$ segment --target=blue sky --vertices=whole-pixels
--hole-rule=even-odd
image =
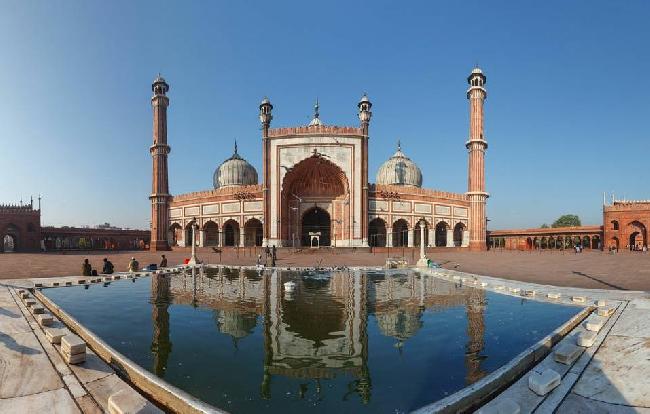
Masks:
[[[491,228],[539,226],[565,213],[579,214],[585,224],[601,224],[602,191],[630,198],[650,198],[647,175],[650,105],[649,1],[620,2],[588,1],[339,2],[284,2],[6,1],[0,4],[0,160],[4,172],[0,182],[0,202],[12,202],[42,193],[44,225],[92,225],[108,221],[115,225],[148,228],[149,215],[151,122],[150,83],[159,71],[171,83],[169,112],[170,186],[174,194],[211,188],[213,169],[232,153],[233,140],[237,138],[241,154],[260,170],[261,142],[257,109],[262,96],[268,95],[275,106],[273,127],[308,123],[316,96],[321,102],[321,117],[326,124],[357,125],[356,103],[365,90],[374,103],[370,147],[370,182],[382,162],[394,152],[398,137],[405,151],[422,169],[425,187],[457,192],[466,192],[468,116],[466,94],[466,76],[477,61],[488,77],[486,112],[488,214]]]

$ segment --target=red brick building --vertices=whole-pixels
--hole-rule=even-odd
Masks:
[[[603,207],[604,234],[605,246],[608,248],[613,247],[622,249],[624,248],[628,249],[632,246],[637,249],[640,250],[648,246],[647,229],[650,224],[650,200],[636,201],[625,201],[613,200],[611,204]]]
[[[33,201],[28,204],[6,205],[0,205],[0,253],[25,252],[63,250],[133,250],[149,248],[150,240],[150,232],[142,230],[123,229],[107,226],[100,228],[51,227],[41,227],[41,208],[34,209]]]

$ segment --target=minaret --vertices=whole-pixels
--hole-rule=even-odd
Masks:
[[[271,122],[273,118],[272,113],[273,106],[268,98],[266,96],[262,101],[259,107],[259,118],[262,125],[263,153],[263,198],[264,212],[263,235],[263,246],[269,246],[271,223],[270,224],[271,209],[271,200],[270,195],[271,181],[269,167],[270,169],[270,141],[268,134]]]
[[[368,160],[368,151],[369,129],[369,125],[372,115],[371,109],[372,105],[366,93],[364,93],[358,104],[358,114],[361,125],[363,136],[361,159],[362,173],[362,178],[361,225],[362,246],[367,248],[368,244]]]
[[[153,95],[151,101],[153,112],[153,144],[150,148],[153,163],[152,192],[150,196],[151,204],[151,230],[150,251],[156,251],[171,250],[168,242],[169,208],[168,163],[168,155],[171,149],[167,144],[167,108],[169,104],[169,99],[166,94],[170,87],[159,74],[152,84]]]
[[[466,144],[469,154],[468,192],[466,193],[470,201],[469,244],[470,250],[486,250],[487,246],[486,237],[486,200],[489,195],[485,190],[485,165],[484,160],[487,143],[484,138],[484,127],[483,123],[484,117],[483,107],[487,94],[485,88],[486,78],[480,68],[475,67],[468,78],[469,88],[466,93],[469,101],[470,118],[469,139]]]

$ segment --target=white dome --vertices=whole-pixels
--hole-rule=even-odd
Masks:
[[[417,165],[401,151],[401,147],[399,143],[397,151],[394,155],[381,165],[376,176],[376,183],[383,185],[403,185],[421,187],[422,183],[422,175],[421,171]]]
[[[254,167],[239,155],[237,151],[237,146],[235,142],[235,150],[233,155],[222,163],[216,170],[213,177],[213,184],[215,189],[231,186],[252,185],[256,185],[258,182],[258,174]]]

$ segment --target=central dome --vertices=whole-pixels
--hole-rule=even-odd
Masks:
[[[422,175],[421,171],[417,165],[401,151],[400,143],[398,141],[398,147],[396,153],[390,158],[382,164],[378,171],[376,178],[376,183],[383,185],[400,185],[421,187],[422,183]]]
[[[235,142],[235,147],[233,155],[222,163],[215,171],[213,177],[213,184],[215,189],[231,186],[256,185],[258,182],[258,174],[254,167],[239,155],[237,151],[237,145]]]

